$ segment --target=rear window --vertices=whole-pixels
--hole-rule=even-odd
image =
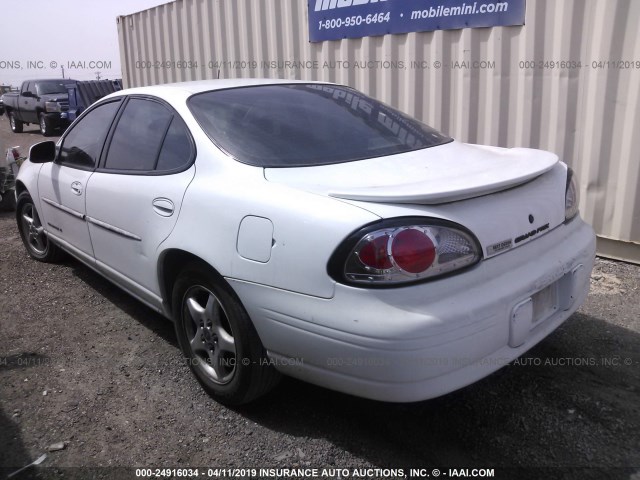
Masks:
[[[316,84],[294,84],[256,86],[204,92],[190,97],[188,104],[193,114],[214,143],[240,162],[263,167],[280,167],[313,166],[346,162],[413,151],[447,143],[451,139],[428,126],[382,103],[348,87]]]

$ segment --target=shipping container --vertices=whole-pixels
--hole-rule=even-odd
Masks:
[[[129,87],[212,78],[265,77],[331,81],[352,86],[388,103],[462,141],[508,147],[540,148],[554,152],[576,171],[581,187],[581,213],[598,234],[598,253],[604,256],[640,263],[640,28],[640,0],[526,0],[525,25],[409,33],[310,43],[307,0],[180,0],[117,19],[124,85]]]

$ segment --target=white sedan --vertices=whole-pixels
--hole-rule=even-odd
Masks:
[[[488,147],[461,143],[349,87],[325,83],[244,79],[194,82],[130,89],[110,95],[88,109],[57,142],[35,144],[17,179],[17,223],[28,254],[39,261],[55,261],[64,250],[175,323],[177,338],[190,367],[204,388],[222,403],[244,404],[269,391],[282,373],[356,396],[395,402],[421,401],[469,385],[512,361],[550,334],[579,307],[587,295],[595,251],[595,232],[578,216],[578,189],[571,170],[552,153],[532,149]]]

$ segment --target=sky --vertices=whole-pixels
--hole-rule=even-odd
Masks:
[[[2,40],[0,44],[0,84],[19,86],[23,80],[34,78],[60,78],[62,74],[61,67],[65,68],[64,77],[80,80],[95,80],[97,71],[103,79],[121,78],[121,71],[116,16],[129,14],[169,2],[168,0],[0,0],[2,25]]]

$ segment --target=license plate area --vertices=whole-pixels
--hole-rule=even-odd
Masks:
[[[533,310],[532,321],[534,325],[549,318],[558,311],[558,282],[554,282],[548,286],[531,296]]]
[[[559,283],[555,282],[551,284],[515,305],[511,313],[510,324],[509,345],[514,348],[523,344],[529,336],[532,330],[555,314],[559,308]]]

